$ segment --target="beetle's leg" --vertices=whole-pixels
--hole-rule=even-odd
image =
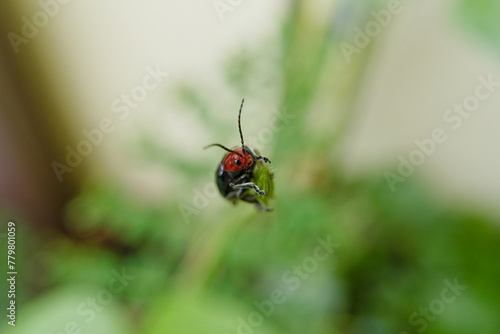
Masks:
[[[263,156],[256,156],[256,154],[249,148],[245,145],[244,147],[243,145],[243,149],[250,154],[251,157],[256,161],[263,161],[268,163],[272,162],[269,159]]]
[[[232,185],[237,184],[241,181],[250,176],[248,173],[245,173],[241,175],[232,180],[233,181],[229,184],[234,190],[229,193],[225,196],[225,198],[233,202],[233,204],[239,199],[241,198],[243,194],[248,188],[236,187]]]
[[[248,177],[249,177],[251,176],[247,173],[245,173],[235,178],[231,181],[231,184],[236,184],[240,182],[242,180]]]
[[[271,162],[267,157],[261,156],[257,156],[255,159],[259,161],[263,161],[268,163],[272,163]]]
[[[234,189],[245,188],[243,189],[249,188],[253,188],[259,195],[263,195],[266,196],[268,195],[255,184],[256,183],[250,182],[246,182],[248,183],[244,183],[238,184],[230,183],[229,185]]]
[[[253,204],[256,206],[257,210],[269,212],[274,210],[272,208],[268,208],[261,203],[257,200],[254,194],[244,194],[240,199],[243,201]]]
[[[244,189],[234,189],[236,190],[232,191],[225,196],[226,199],[230,201],[231,201],[234,205],[236,201],[241,198],[243,193],[246,190]]]

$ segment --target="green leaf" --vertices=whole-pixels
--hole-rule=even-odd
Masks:
[[[269,201],[274,195],[274,184],[273,180],[274,176],[273,172],[269,168],[269,167],[265,165],[261,162],[258,162],[254,170],[254,174],[255,182],[259,188],[265,192],[268,196],[261,195],[257,195],[258,200],[265,205],[267,205]]]

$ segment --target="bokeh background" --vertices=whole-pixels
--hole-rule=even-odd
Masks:
[[[473,100],[482,79],[500,82],[500,4],[495,0],[309,1],[121,1],[3,0],[0,5],[0,97],[0,266],[6,276],[7,222],[16,222],[17,315],[15,328],[7,325],[7,280],[0,280],[1,333],[399,333],[500,333],[500,228],[500,137],[500,88],[493,83],[489,95],[463,116],[449,109]],[[275,175],[274,212],[264,214],[245,204],[231,205],[214,192],[214,171],[225,152],[201,147],[216,141],[228,146],[238,145],[237,114],[241,98],[245,97],[242,124],[247,144],[271,159]],[[447,140],[435,144],[429,155],[419,154],[416,142],[428,140],[440,128]],[[404,176],[402,162],[412,157],[420,162]]]

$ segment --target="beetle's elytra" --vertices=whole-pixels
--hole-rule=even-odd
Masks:
[[[238,126],[241,142],[241,147],[230,149],[218,143],[211,144],[205,147],[219,146],[227,152],[218,166],[216,172],[216,182],[219,190],[222,196],[234,204],[239,200],[254,204],[257,209],[264,211],[272,211],[268,208],[265,205],[273,194],[273,174],[266,164],[271,163],[268,158],[259,155],[244,144],[243,136],[241,128],[241,114],[244,100],[243,98],[238,115]]]

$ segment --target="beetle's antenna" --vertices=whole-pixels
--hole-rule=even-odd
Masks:
[[[229,152],[234,153],[241,157],[243,157],[243,155],[233,150],[228,149],[228,148],[220,144],[216,143],[208,145],[202,148],[205,149],[206,149],[213,146],[217,146],[220,147],[225,150]]]
[[[243,137],[241,127],[241,121],[240,121],[242,109],[244,101],[244,99],[243,97],[241,104],[238,117],[238,125],[240,137],[243,150],[244,152],[245,150],[245,149]]]

